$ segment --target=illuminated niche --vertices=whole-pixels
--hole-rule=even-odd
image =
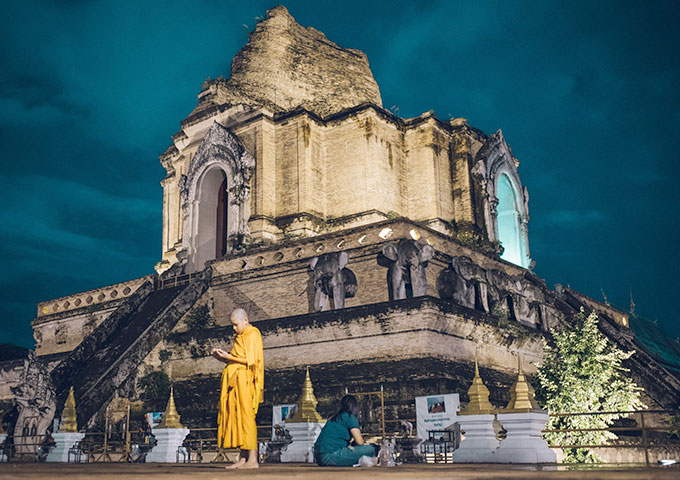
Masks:
[[[512,181],[507,174],[503,173],[498,176],[496,190],[496,194],[498,202],[497,209],[497,225],[498,239],[505,250],[500,258],[528,269],[529,263],[528,249],[525,240],[525,236],[522,227],[522,216],[521,205],[518,193]]]

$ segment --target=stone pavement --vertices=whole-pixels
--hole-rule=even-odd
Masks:
[[[429,479],[438,480],[453,479],[457,480],[480,479],[567,479],[575,480],[604,479],[618,480],[671,479],[680,479],[680,467],[631,468],[621,467],[599,467],[587,469],[567,470],[561,466],[551,470],[505,465],[403,465],[393,468],[347,468],[319,467],[307,464],[268,464],[255,471],[226,471],[221,464],[121,464],[103,463],[79,465],[69,464],[24,464],[2,463],[0,467],[0,480],[21,479],[61,479],[76,480],[90,478],[121,480],[143,479],[150,480],[196,478],[200,480],[238,478],[250,478],[258,480],[311,479],[349,480],[358,479]]]

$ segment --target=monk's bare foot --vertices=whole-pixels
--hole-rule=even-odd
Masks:
[[[237,462],[229,466],[225,467],[227,469],[241,469],[246,464],[246,460],[244,458],[240,458]]]
[[[242,465],[236,468],[241,469],[255,469],[259,468],[259,464],[255,461],[256,462],[247,461]]]

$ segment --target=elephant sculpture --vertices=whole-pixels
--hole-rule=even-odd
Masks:
[[[427,289],[426,269],[428,262],[434,255],[434,248],[428,244],[408,239],[401,239],[397,242],[391,242],[383,246],[381,264],[388,267],[388,279],[390,300],[396,300],[426,295]]]
[[[517,321],[525,325],[541,328],[547,331],[560,321],[555,309],[546,304],[546,297],[542,290],[544,282],[530,272],[516,275],[509,275],[504,271],[496,269],[485,270],[465,255],[452,258],[451,265],[440,273],[437,279],[437,288],[440,298],[451,299],[458,304],[473,309],[498,315],[505,311],[509,320]]]
[[[464,256],[459,256],[452,259],[451,266],[441,272],[437,280],[437,288],[441,298],[452,298],[456,303],[469,308],[481,310],[485,312],[489,312],[488,298],[488,290],[486,279],[485,270],[480,267],[469,258]]]
[[[310,265],[312,272],[313,283],[315,288],[314,311],[325,311],[330,309],[330,300],[332,297],[334,308],[337,309],[344,308],[345,298],[351,298],[356,294],[357,288],[357,281],[353,272],[346,267],[349,260],[349,256],[347,252],[331,252],[312,258]]]
[[[521,291],[518,279],[507,275],[504,271],[493,269],[486,272],[487,281],[489,285],[489,303],[490,311],[500,312],[502,309],[506,312],[510,320],[517,321],[516,310],[516,306],[517,292]]]

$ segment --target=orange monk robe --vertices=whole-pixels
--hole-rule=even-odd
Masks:
[[[246,360],[247,365],[234,362],[229,362],[223,371],[221,381],[221,389],[218,418],[218,447],[223,448],[239,448],[247,450],[258,450],[255,418],[259,405],[263,400],[263,384],[264,376],[263,349],[261,333],[256,327],[249,325],[244,331],[237,335],[235,343],[230,353],[234,357]]]

